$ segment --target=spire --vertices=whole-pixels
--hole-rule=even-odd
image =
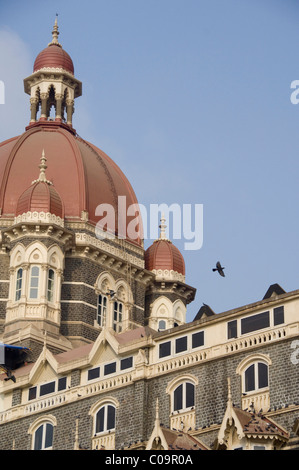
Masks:
[[[42,156],[40,160],[41,162],[39,166],[40,170],[40,173],[38,179],[33,181],[32,184],[34,184],[37,182],[44,182],[50,185],[52,185],[52,182],[48,181],[46,178],[45,169],[46,171],[47,167],[46,163],[47,159],[45,157],[45,152],[43,148],[42,155]]]
[[[165,240],[167,239],[166,234],[166,229],[167,225],[165,224],[166,220],[163,212],[162,215],[162,216],[160,220],[161,224],[159,225],[160,231],[160,239],[165,239]]]
[[[49,46],[54,44],[60,47],[62,47],[62,46],[58,41],[59,32],[58,29],[58,25],[57,20],[58,14],[56,13],[55,23],[54,24],[52,32],[52,39],[51,43],[48,44]]]

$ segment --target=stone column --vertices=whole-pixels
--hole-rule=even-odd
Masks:
[[[38,99],[36,98],[30,98],[31,108],[30,106],[31,114],[31,118],[30,122],[36,122],[37,108],[38,103]]]
[[[56,112],[55,121],[62,121],[62,105],[63,95],[59,94],[56,94]]]
[[[41,116],[40,120],[44,120],[43,121],[47,120],[47,107],[48,95],[46,93],[42,93],[41,96]]]
[[[66,101],[67,113],[67,124],[71,126],[72,126],[72,120],[73,110],[74,100],[68,100]]]

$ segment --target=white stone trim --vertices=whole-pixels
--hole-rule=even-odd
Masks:
[[[131,254],[128,254],[124,249],[118,248],[107,243],[103,240],[100,240],[92,236],[85,233],[75,233],[76,241],[76,246],[83,246],[90,245],[95,248],[99,249],[124,261],[134,265],[139,268],[144,269],[144,261]]]
[[[64,227],[64,220],[54,214],[43,212],[32,212],[28,211],[28,212],[22,214],[14,218],[14,224],[25,223],[38,223],[53,224],[58,225],[62,227]]]
[[[97,307],[84,301],[78,300],[61,300],[61,303],[65,303],[78,304],[83,304],[96,310],[97,310]]]
[[[176,271],[172,270],[163,270],[159,269],[159,270],[154,269],[151,271],[155,274],[157,282],[158,281],[165,281],[170,280],[170,281],[174,280],[179,281],[185,283],[185,276],[182,274]]]

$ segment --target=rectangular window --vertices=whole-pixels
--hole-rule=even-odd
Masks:
[[[173,397],[174,401],[174,411],[177,411],[182,409],[183,407],[183,384],[182,384],[175,389]]]
[[[107,430],[111,430],[115,428],[115,407],[109,405],[107,411]]]
[[[248,333],[265,328],[269,327],[270,325],[270,320],[269,311],[267,311],[262,313],[241,319],[241,333],[244,334]]]
[[[28,394],[28,400],[32,400],[36,398],[37,396],[37,388],[36,386],[31,388],[30,387]]]
[[[66,377],[62,377],[58,379],[58,391],[61,391],[66,389],[67,378]]]
[[[51,269],[49,269],[48,274],[48,279],[47,294],[47,298],[49,302],[53,302],[54,300],[54,280],[55,274],[53,270]]]
[[[258,384],[259,388],[269,387],[268,386],[268,367],[266,364],[262,363],[258,363]]]
[[[100,374],[100,367],[98,367],[88,370],[88,380],[95,380],[93,379],[99,378]]]
[[[187,350],[187,336],[184,337],[176,339],[175,344],[175,353],[179,353]]]
[[[123,370],[130,368],[133,366],[133,358],[132,356],[121,360],[120,363],[120,369]]]
[[[194,385],[188,382],[186,384],[186,408],[194,406],[195,402],[195,397],[194,395],[195,389]]]
[[[40,396],[45,396],[43,395],[49,394],[55,392],[55,381],[51,382],[44,384],[40,386]]]
[[[107,297],[99,294],[98,299],[97,319],[99,325],[103,327],[106,322],[107,310]]]
[[[237,338],[237,320],[233,320],[233,321],[228,322],[227,327],[227,335],[228,339]]]
[[[21,297],[22,285],[23,270],[20,268],[17,273],[16,291],[15,299],[16,301],[20,300]]]
[[[249,366],[245,372],[245,391],[247,392],[255,390],[255,368],[253,363],[250,367]]]
[[[98,412],[97,414],[96,427],[96,433],[99,433],[104,431],[104,423],[105,409],[107,409],[103,406]]]
[[[113,373],[116,372],[116,362],[112,362],[114,363],[106,364],[104,367],[104,375],[108,375]]]
[[[284,322],[284,306],[279,306],[281,307],[274,308],[274,326],[276,325],[283,324]]]
[[[170,342],[166,342],[159,345],[159,358],[162,358],[170,355],[171,353],[171,342],[169,341]]]
[[[196,348],[204,345],[204,332],[203,331],[196,333],[192,334],[192,348]]]
[[[39,267],[35,266],[34,265],[31,269],[30,289],[30,299],[37,299],[38,295],[39,277]]]

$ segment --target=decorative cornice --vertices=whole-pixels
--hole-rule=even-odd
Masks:
[[[38,223],[53,224],[57,225],[61,227],[64,227],[64,220],[54,214],[42,212],[29,212],[31,211],[24,213],[14,218],[14,225],[22,223]]]
[[[119,248],[102,240],[100,240],[90,235],[85,233],[75,233],[76,241],[76,246],[90,246],[94,248],[98,249],[122,260],[126,262],[136,266],[141,269],[144,269],[144,260],[137,257],[127,252],[126,249]]]
[[[172,270],[164,270],[160,269],[158,270],[154,269],[151,271],[155,274],[157,282],[158,281],[169,281],[176,280],[185,283],[185,276],[182,274],[176,271]]]

